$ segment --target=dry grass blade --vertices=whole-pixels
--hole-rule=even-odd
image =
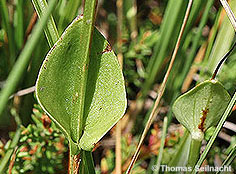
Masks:
[[[118,18],[117,29],[117,38],[118,56],[118,60],[122,69],[123,65],[123,61],[122,46],[122,32],[123,10],[123,0],[117,0],[116,5],[117,3],[117,14]],[[117,123],[116,128],[116,144],[115,151],[116,157],[115,168],[116,174],[122,174],[122,160],[121,143],[121,134],[122,130],[121,121],[123,120],[121,120]]]
[[[176,45],[175,46],[174,52],[173,52],[170,63],[164,78],[160,88],[159,91],[159,93],[156,100],[152,111],[150,115],[147,123],[140,140],[138,146],[134,155],[127,171],[126,174],[130,174],[133,166],[137,159],[142,145],[148,131],[152,123],[153,119],[158,112],[157,111],[160,101],[165,90],[167,81],[175,60],[180,44],[181,39],[187,22],[187,20],[189,16],[190,10],[192,6],[193,0],[189,0],[187,10],[186,9],[184,20],[182,24],[181,28]]]
[[[18,96],[18,97],[26,95],[34,92],[35,90],[35,86],[34,86],[21,90],[14,94],[9,97],[9,99],[13,98],[14,96]]]

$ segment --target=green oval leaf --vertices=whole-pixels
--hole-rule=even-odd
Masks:
[[[123,115],[125,111],[127,103],[123,75],[116,57],[109,44],[99,31],[95,27],[90,50],[89,65],[85,63],[87,59],[82,55],[81,38],[83,37],[82,28],[82,18],[76,18],[66,30],[61,37],[49,52],[44,61],[36,84],[36,96],[41,106],[60,128],[69,140],[74,154],[81,148],[88,151],[92,149],[93,147],[110,128],[115,125]],[[81,79],[87,79],[87,83],[85,85]],[[86,92],[82,90],[86,88]]]
[[[189,91],[178,98],[173,105],[173,111],[178,121],[187,128],[187,129],[191,134],[193,139],[202,140],[205,131],[210,127],[216,125],[226,108],[230,100],[230,96],[224,88],[218,81],[212,80],[208,80],[198,85]]]

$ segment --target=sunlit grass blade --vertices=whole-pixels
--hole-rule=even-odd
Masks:
[[[230,47],[233,41],[233,40],[235,33],[229,20],[227,16],[225,15],[224,19],[221,25],[221,27],[218,34],[213,47],[212,51],[208,60],[207,69],[208,67],[209,72],[213,72],[216,66],[221,59],[221,58]],[[231,0],[230,3],[233,12],[236,12],[236,0]]]

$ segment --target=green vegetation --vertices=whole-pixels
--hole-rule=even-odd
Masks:
[[[209,166],[214,167],[231,167],[229,173],[234,173],[236,169],[236,135],[235,103],[236,69],[235,38],[236,22],[227,8],[226,1],[182,0],[110,1],[52,0],[12,1],[0,0],[0,173],[18,174],[22,173],[45,174],[63,173],[100,173],[133,174],[150,173],[172,173],[167,167],[178,167],[188,173],[197,173],[196,168]],[[236,14],[236,0],[231,0],[229,3],[233,13]],[[218,173],[224,173],[224,171],[214,171]]]

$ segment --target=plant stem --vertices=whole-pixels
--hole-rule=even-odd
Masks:
[[[199,158],[200,150],[202,142],[201,140],[191,139],[191,142],[189,155],[188,162],[187,166],[192,168],[193,170],[193,166],[194,167],[196,163]]]
[[[83,64],[84,68],[83,70],[85,75],[81,77],[81,83],[83,84],[87,84],[87,78],[89,61],[90,57],[91,45],[94,27],[95,17],[96,14],[97,0],[86,0],[85,3],[83,17],[82,23],[83,21],[82,30],[82,35],[80,36],[81,40],[81,55],[84,55],[84,60]],[[79,89],[79,93],[83,94],[79,96],[81,96],[79,105],[80,105],[80,120],[78,128],[78,134],[77,134],[80,139],[84,125],[84,123],[85,121],[83,117],[84,117],[84,106],[86,89],[86,85],[84,85]]]
[[[80,172],[78,173],[83,174],[95,174],[95,169],[93,161],[92,152],[86,151],[82,151],[82,166],[80,168]]]
[[[193,0],[189,0],[188,6],[186,11],[183,23],[180,31],[176,45],[168,68],[162,83],[160,88],[159,91],[158,96],[154,104],[154,106],[147,123],[145,128],[143,132],[139,143],[135,153],[129,166],[126,173],[128,174],[131,172],[132,168],[138,157],[141,147],[150,127],[152,123],[154,117],[156,116],[157,112],[156,112],[163,94],[164,93],[167,81],[172,68],[180,45],[180,41],[182,37],[187,21],[187,20],[189,16],[190,10],[192,6]]]
[[[37,44],[43,29],[46,24],[48,19],[56,4],[57,0],[52,0],[49,2],[51,2],[45,14],[42,18],[36,25],[33,31],[32,35],[29,40],[26,44],[23,50],[17,60],[14,66],[7,79],[3,89],[2,90],[0,94],[0,117],[7,103],[10,96],[14,91],[23,73],[26,68],[31,57],[31,55],[34,49]]]
[[[236,92],[235,92],[233,97],[232,98],[225,111],[214,132],[207,145],[205,149],[197,163],[196,166],[200,167],[202,164],[207,155],[211,148],[218,134],[223,126],[223,125],[225,121],[232,111],[232,109],[234,106],[236,99]],[[196,174],[197,172],[198,171],[193,171],[192,174]]]
[[[71,174],[77,174],[79,172],[80,160],[80,154],[78,155],[72,155],[71,151],[70,149],[69,160],[69,166],[68,173]]]
[[[48,22],[45,28],[44,29],[45,34],[47,38],[48,42],[50,48],[54,45],[57,40],[58,40],[59,36],[54,20],[51,14],[48,21]],[[46,10],[48,7],[46,0],[32,0],[32,2],[37,13],[40,19],[46,12]]]
[[[94,26],[96,11],[97,4],[97,0],[86,0],[85,3],[83,16],[82,23],[82,33],[80,37],[81,47],[81,55],[85,56],[83,57],[84,62],[82,63],[84,68],[83,69],[85,75],[81,77],[81,83],[83,84],[87,84],[87,80],[88,68],[90,56],[91,46],[93,34]],[[83,86],[79,89],[79,93],[81,93],[79,100],[78,98],[79,104],[78,102],[80,109],[79,107],[80,113],[79,122],[77,126],[77,131],[75,137],[77,137],[77,142],[81,138],[84,128],[85,121],[84,114],[84,105],[85,101],[86,85],[81,85]],[[88,153],[92,153],[83,151],[79,153],[82,155],[82,164],[80,167],[82,171],[85,170],[86,172],[88,167],[91,167],[91,163],[93,163],[93,161],[92,157],[90,157]],[[70,146],[71,160],[70,169],[69,169],[71,174],[73,174],[77,172],[77,167],[73,166],[79,166],[77,158],[73,158],[78,154],[72,154],[72,146]],[[73,165],[72,169],[71,167],[72,163]],[[89,165],[90,166],[85,166],[85,165]],[[93,169],[94,171],[94,166]]]

